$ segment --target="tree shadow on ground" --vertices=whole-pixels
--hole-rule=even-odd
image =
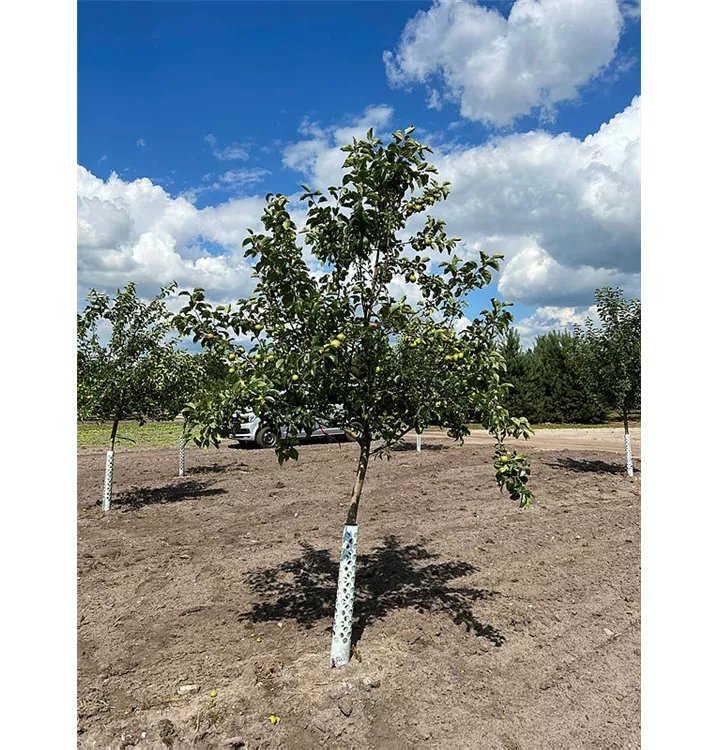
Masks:
[[[558,468],[576,472],[607,473],[617,475],[626,474],[626,468],[625,464],[617,463],[609,463],[602,460],[592,460],[576,459],[569,457],[558,457],[554,463],[547,464],[554,468]],[[640,468],[637,468],[634,463],[634,473],[640,473]]]
[[[396,452],[415,451],[416,453],[416,445],[415,441],[409,442],[403,441],[392,446],[391,450]],[[439,443],[425,443],[423,441],[421,447],[422,451],[435,451],[448,450],[451,446]]]
[[[246,469],[247,465],[243,463],[235,464],[228,464],[224,465],[216,463],[208,466],[197,466],[186,468],[186,474],[209,474],[222,473],[233,470],[240,469]]]
[[[136,510],[148,505],[165,504],[203,497],[214,496],[227,493],[225,489],[211,487],[210,483],[194,480],[187,480],[180,483],[153,488],[133,488],[117,495],[113,500],[113,505],[121,506],[126,510]]]
[[[389,536],[370,553],[358,555],[352,642],[357,643],[366,627],[385,617],[394,610],[413,608],[421,613],[443,611],[457,624],[500,647],[505,640],[499,631],[478,621],[471,610],[475,602],[495,596],[497,592],[477,588],[453,586],[453,581],[477,571],[476,567],[464,562],[425,563],[439,556],[426,550],[423,542],[401,546],[396,536]],[[321,620],[333,617],[337,589],[338,565],[326,550],[318,550],[305,542],[300,542],[304,552],[297,558],[273,568],[253,570],[247,577],[250,590],[265,601],[253,603],[251,610],[242,614],[239,618],[258,622],[292,620],[309,627]]]

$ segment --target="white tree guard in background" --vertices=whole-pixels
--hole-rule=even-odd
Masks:
[[[417,452],[421,452],[422,449],[421,444],[421,433],[417,432],[416,443],[416,448]]]
[[[628,476],[633,476],[634,474],[632,458],[631,447],[631,442],[629,432],[624,432],[625,441],[626,463]]]
[[[181,435],[179,441],[179,472],[178,476],[183,477],[185,473],[185,450],[186,440],[184,435]]]
[[[345,666],[350,660],[351,654],[351,644],[352,624],[355,590],[358,526],[344,525],[344,531],[340,561],[336,604],[331,647],[331,667]]]
[[[111,450],[107,452],[105,478],[102,505],[103,512],[109,511],[111,502],[114,461],[114,451]]]

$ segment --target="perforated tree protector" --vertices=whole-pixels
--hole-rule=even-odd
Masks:
[[[421,452],[422,448],[421,447],[421,433],[417,433],[416,444],[416,448],[417,452]]]
[[[107,451],[104,487],[102,505],[103,512],[109,511],[110,507],[112,490],[114,459],[114,451]]]
[[[625,444],[626,460],[627,470],[628,476],[633,476],[634,474],[632,459],[631,446],[631,442],[629,432],[624,432]]]
[[[344,666],[350,661],[352,624],[355,589],[358,525],[345,525],[344,530],[340,562],[336,604],[331,647],[331,667],[337,667]]]
[[[185,445],[186,443],[185,436],[181,434],[179,441],[179,477],[183,477],[185,473]]]

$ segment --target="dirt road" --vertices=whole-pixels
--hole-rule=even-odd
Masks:
[[[622,428],[612,428],[558,429],[538,429],[529,441],[508,439],[507,443],[519,447],[526,452],[549,450],[587,450],[612,452],[624,454],[624,432]],[[465,440],[468,445],[493,445],[493,438],[485,431],[474,430]],[[641,427],[630,429],[632,453],[635,457],[640,458],[641,452]],[[431,428],[423,434],[422,443],[429,443],[436,440],[451,441],[446,435],[436,428]],[[415,442],[415,434],[411,432],[406,439]]]

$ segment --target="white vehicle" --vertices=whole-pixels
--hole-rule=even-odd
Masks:
[[[273,448],[277,441],[277,437],[269,427],[262,425],[259,418],[253,412],[249,411],[244,413],[235,412],[231,417],[238,422],[239,426],[230,438],[236,440],[240,443],[256,443],[260,448]],[[298,437],[302,439],[327,437],[325,436],[340,437],[346,434],[343,428],[324,424],[317,424],[315,430],[309,435],[305,432],[301,432]]]

